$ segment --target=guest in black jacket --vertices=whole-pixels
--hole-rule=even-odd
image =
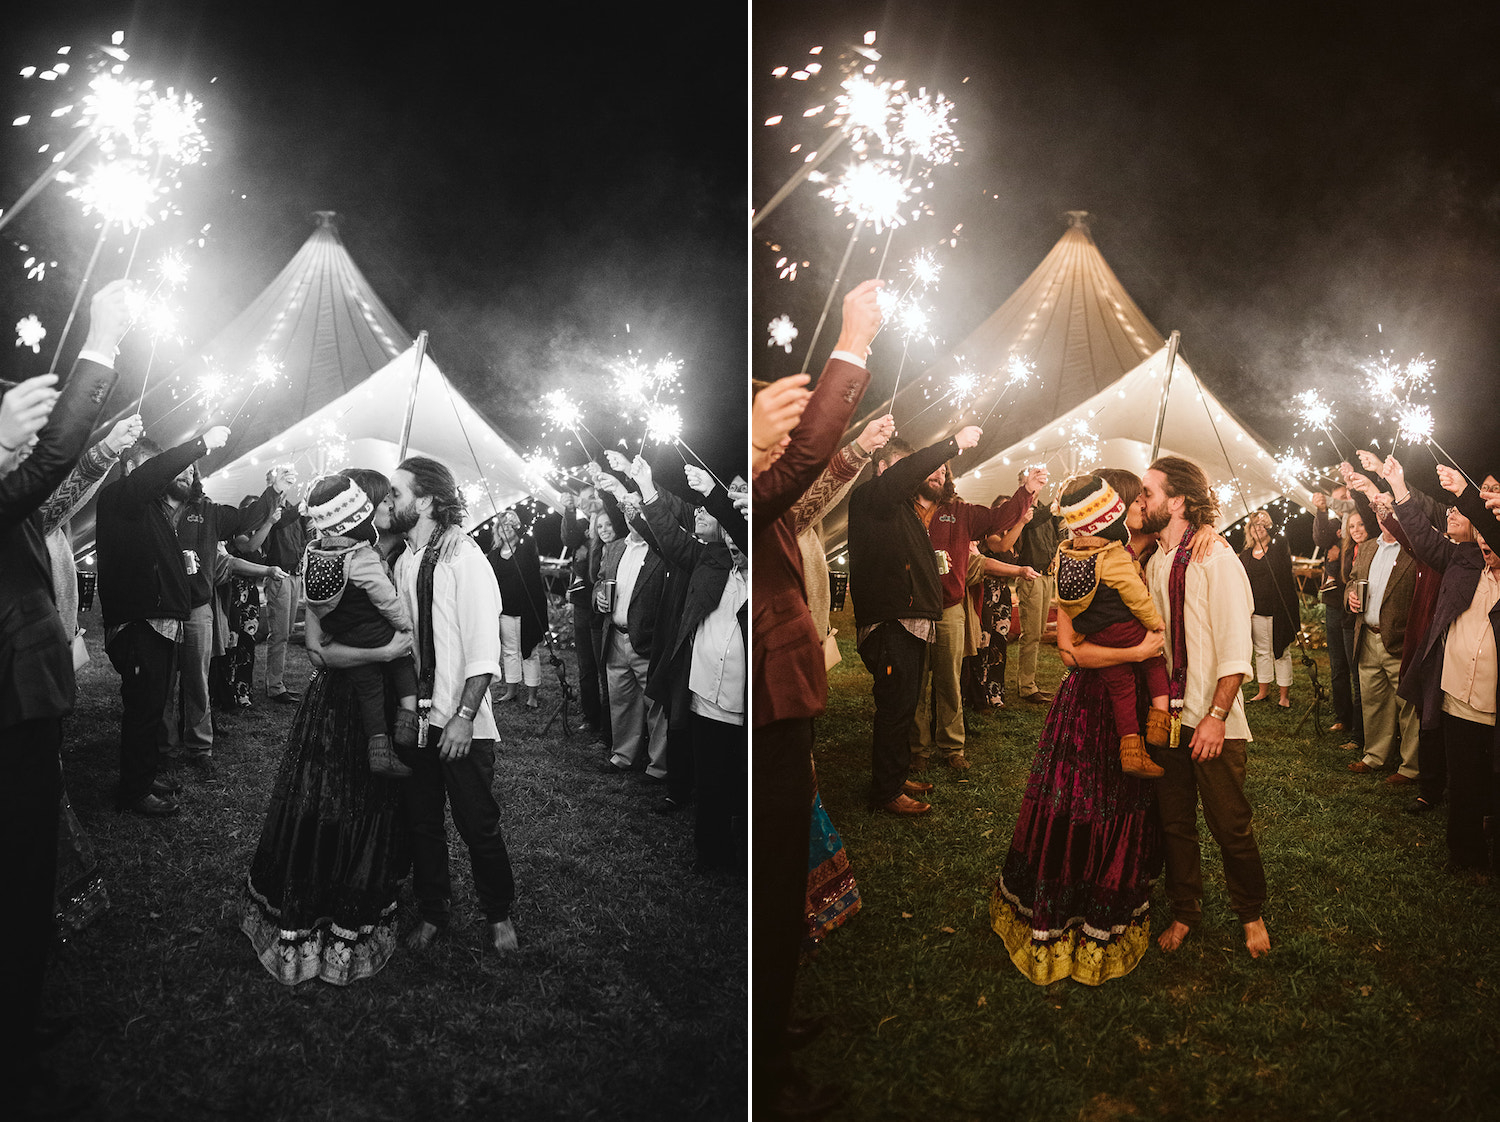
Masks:
[[[219,543],[226,542],[264,522],[279,504],[293,477],[291,468],[276,468],[270,473],[271,485],[253,502],[243,507],[214,502],[204,494],[196,465],[191,463],[169,484],[164,498],[168,517],[174,526],[178,547],[185,560],[191,553],[194,561],[189,574],[189,615],[184,622],[182,642],[178,643],[174,686],[169,687],[161,746],[207,778],[214,777],[212,757],[214,733],[209,690],[209,667],[214,652],[215,564]]]
[[[198,459],[227,442],[229,428],[218,425],[200,436],[164,453],[148,438],[137,443],[122,460],[123,475],[100,490],[96,507],[97,591],[103,615],[106,652],[121,678],[120,782],[115,797],[120,809],[157,818],[177,813],[170,784],[157,782],[159,738],[177,652],[192,606],[188,564],[180,547],[166,495],[178,477]]]
[[[932,788],[908,779],[910,746],[923,669],[936,624],[943,614],[943,595],[929,532],[913,506],[918,490],[933,471],[979,441],[981,430],[971,425],[948,438],[914,453],[906,442],[894,438],[877,453],[875,476],[851,491],[848,516],[850,592],[854,603],[857,645],[864,665],[872,673],[875,710],[872,734],[872,804],[894,814],[924,814],[931,806],[911,797]],[[966,564],[967,558],[954,558],[953,563]]]
[[[6,1044],[0,1051],[0,1082],[7,1105],[27,1115],[64,1112],[84,1105],[58,1088],[54,1077],[38,1068],[38,1029],[44,968],[51,938],[59,811],[62,789],[60,758],[61,720],[73,707],[75,686],[71,649],[57,607],[39,510],[81,458],[116,377],[112,361],[130,323],[125,281],[115,281],[93,297],[85,346],[59,396],[37,392],[36,384],[7,390],[4,396],[16,395],[9,408],[0,398],[0,450],[9,457],[38,432],[34,422],[51,413],[28,457],[0,480],[0,743],[4,743],[5,779],[0,785],[0,848],[5,853],[8,907],[0,932],[0,1021]],[[29,397],[33,405],[17,425],[19,404]]]

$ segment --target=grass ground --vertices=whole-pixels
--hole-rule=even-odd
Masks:
[[[216,745],[218,780],[206,783],[185,772],[181,816],[158,822],[114,813],[110,794],[117,771],[118,680],[96,643],[80,679],[78,710],[65,724],[64,769],[71,803],[96,846],[113,906],[57,953],[46,981],[49,1008],[78,1015],[79,1025],[53,1054],[59,1067],[98,1081],[93,1119],[401,1120],[406,1119],[719,1119],[745,1116],[747,994],[745,881],[692,875],[691,819],[650,813],[662,794],[641,776],[603,774],[604,749],[584,736],[542,729],[560,693],[555,679],[544,681],[539,711],[505,705],[495,784],[517,883],[518,953],[504,959],[484,953],[465,851],[449,825],[455,882],[455,927],[422,958],[399,949],[381,974],[343,989],[316,982],[286,989],[264,971],[238,927],[238,901],[293,710],[265,703],[223,722]],[[300,689],[309,672],[302,649],[289,652],[290,688]],[[402,890],[406,925],[414,921],[408,887]],[[103,626],[85,614],[91,641]]]
[[[988,899],[1008,846],[1046,708],[1016,702],[1012,654],[1010,709],[970,717],[969,772],[931,768],[933,812],[916,821],[868,811],[870,679],[850,644],[831,676],[829,714],[818,722],[816,755],[821,796],[843,838],[863,899],[862,909],[799,975],[798,1012],[830,1012],[833,1024],[798,1059],[814,1080],[841,1083],[848,1094],[838,1117],[853,1119],[1271,1120],[1500,1118],[1500,890],[1440,871],[1446,855],[1443,814],[1407,815],[1412,790],[1349,774],[1337,734],[1320,735],[1311,720],[1296,731],[1312,691],[1300,666],[1290,711],[1253,706],[1249,790],[1269,886],[1270,955],[1252,961],[1227,901],[1216,849],[1206,845],[1204,921],[1175,955],[1152,947],[1132,974],[1094,989],[1069,981],[1042,989],[1021,977],[988,924]],[[1053,647],[1043,646],[1039,680],[1049,689],[1063,672]],[[1164,927],[1168,911],[1159,884],[1152,898],[1154,935]],[[852,614],[835,613],[841,639],[854,634]]]

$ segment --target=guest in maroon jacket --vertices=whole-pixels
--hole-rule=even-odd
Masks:
[[[838,1096],[824,1088],[811,1088],[790,1066],[787,1037],[798,953],[803,935],[809,834],[813,788],[811,757],[814,718],[825,710],[827,686],[823,647],[808,610],[795,531],[788,515],[793,504],[818,477],[838,447],[871,376],[863,364],[882,318],[875,297],[882,283],[870,279],[845,296],[841,332],[833,354],[799,415],[800,374],[789,395],[774,386],[753,412],[752,571],[753,575],[752,672],[752,828],[756,849],[751,912],[757,997],[752,1020],[753,1051],[752,1116],[810,1113],[833,1106]]]
[[[922,771],[936,752],[949,767],[967,771],[971,764],[965,755],[965,733],[961,691],[961,672],[965,649],[966,581],[971,542],[997,537],[1019,523],[1032,501],[1032,492],[1023,485],[1006,503],[991,507],[968,503],[957,497],[949,464],[945,462],[928,475],[919,488],[915,499],[918,517],[924,521],[932,550],[939,561],[942,608],[928,652],[927,671],[921,675],[910,769]]]

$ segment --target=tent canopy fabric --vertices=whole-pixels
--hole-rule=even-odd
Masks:
[[[280,445],[275,462],[298,462],[306,481],[311,463],[329,464],[335,442],[307,423],[315,416],[336,420],[349,457],[342,463],[392,469],[409,387],[419,372],[412,358],[413,339],[379,298],[342,243],[333,211],[320,211],[308,240],[255,300],[196,355],[165,376],[149,377],[140,406],[148,437],[168,449],[216,424],[230,425],[229,443],[200,463],[210,495],[229,503],[264,487],[265,467],[260,468],[258,485],[230,493],[247,475],[251,459],[261,462]],[[530,492],[555,504],[556,492],[539,482],[518,487],[520,458],[508,441],[456,392],[429,358],[423,361],[410,450],[432,456],[479,483],[476,465],[494,465],[499,474],[470,512],[505,505]],[[128,372],[114,399],[117,408],[95,435],[101,438],[118,419],[136,411],[141,385],[130,385]],[[90,505],[72,521],[74,553],[86,554],[93,544],[93,511]],[[384,410],[358,408],[355,395],[379,373],[389,375],[379,383],[389,395]],[[392,415],[398,428],[394,444],[389,438]],[[275,378],[259,375],[274,366]],[[311,443],[299,443],[310,433],[316,434]]]
[[[985,429],[979,444],[952,463],[957,491],[969,501],[988,504],[997,494],[1014,492],[1017,471],[1028,464],[1048,462],[1055,483],[1078,467],[1113,466],[1140,472],[1146,467],[1168,364],[1166,341],[1128,294],[1096,246],[1083,211],[1067,212],[1068,228],[1027,280],[979,327],[917,379],[899,389],[895,403],[876,402],[845,436],[852,440],[870,419],[892,411],[899,436],[920,449],[974,423]],[[1307,491],[1276,479],[1273,460],[1260,441],[1199,383],[1182,356],[1174,360],[1160,453],[1182,455],[1202,465],[1216,485],[1242,483],[1244,494],[1221,504],[1225,525],[1282,493],[1308,501]],[[831,553],[845,543],[846,503],[825,518],[823,532]],[[1078,463],[1076,421],[1089,421],[1100,452],[1090,464]],[[951,377],[963,369],[977,373],[978,392],[959,403],[947,395]],[[1011,383],[1008,372],[1014,357],[1029,366],[1027,381]]]
[[[276,465],[292,463],[304,483],[347,466],[369,467],[389,475],[398,465],[408,402],[414,406],[406,455],[426,455],[450,467],[468,503],[467,530],[533,493],[558,508],[562,499],[551,487],[532,478],[521,455],[487,423],[445,377],[430,356],[414,344],[359,385],[204,477],[205,492],[218,501],[233,504],[264,489],[267,470]]]
[[[961,498],[987,505],[999,494],[1011,495],[1018,484],[1018,472],[1045,463],[1055,484],[1060,484],[1069,476],[1106,466],[1142,473],[1151,465],[1151,441],[1168,373],[1169,353],[1165,346],[1119,380],[1023,439],[970,464],[971,451],[955,463],[964,474],[954,482]],[[1217,487],[1220,507],[1219,529],[1228,526],[1284,494],[1310,509],[1312,495],[1299,483],[1280,478],[1277,462],[1259,441],[1211,392],[1201,386],[1185,360],[1178,356],[1171,363],[1162,441],[1157,456],[1179,455],[1198,463]]]

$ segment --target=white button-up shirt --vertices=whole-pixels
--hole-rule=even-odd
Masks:
[[[619,628],[624,629],[628,627],[628,612],[635,585],[645,562],[649,547],[644,539],[637,540],[628,538],[616,572],[615,598],[612,614],[613,623]]]
[[[744,639],[740,632],[738,612],[749,596],[744,576],[737,568],[729,573],[719,604],[699,625],[694,637],[689,677],[692,709],[717,720],[737,724],[744,724],[746,670]],[[709,703],[709,708],[699,708],[700,699]]]
[[[1253,672],[1251,626],[1253,599],[1246,571],[1233,550],[1218,542],[1205,561],[1188,563],[1183,609],[1187,659],[1187,673],[1182,720],[1185,727],[1194,728],[1209,714],[1219,679],[1236,673],[1248,676]],[[1168,591],[1173,551],[1157,550],[1148,561],[1145,574],[1155,605],[1166,624],[1165,660],[1172,667],[1173,629]],[[1225,739],[1252,740],[1241,697],[1237,691],[1225,723]]]
[[[1397,541],[1386,541],[1383,536],[1377,541],[1376,552],[1371,562],[1364,617],[1366,624],[1378,628],[1380,624],[1380,611],[1386,589],[1401,548]]]
[[[443,548],[452,555],[446,560],[439,560],[434,571],[432,618],[435,672],[430,724],[441,729],[458,710],[467,678],[487,673],[501,677],[499,626],[502,600],[493,570],[481,549],[457,528],[445,531],[457,538]],[[397,587],[413,621],[418,621],[413,633],[413,655],[420,677],[423,672],[417,587],[422,551],[407,550],[397,559],[395,572]],[[494,740],[500,737],[487,690],[473,719],[473,738]]]

